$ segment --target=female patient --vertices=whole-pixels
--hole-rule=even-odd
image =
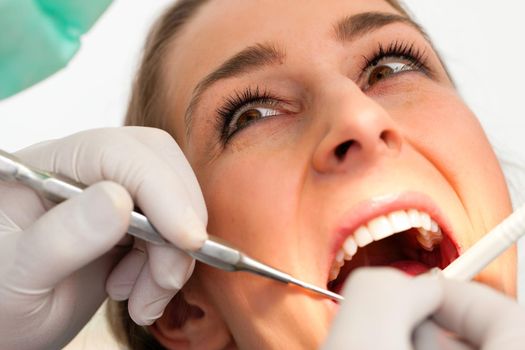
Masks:
[[[308,282],[339,292],[351,271],[359,266],[392,266],[414,276],[435,266],[443,268],[511,212],[510,198],[498,162],[478,122],[458,94],[444,66],[425,33],[394,0],[256,1],[183,0],[165,13],[150,36],[131,100],[126,124],[162,128],[175,138],[197,175],[209,212],[208,231],[224,238],[251,255]],[[247,349],[314,348],[321,344],[337,311],[336,304],[252,275],[227,273],[200,264],[192,277],[155,324],[147,329],[136,326],[128,317],[125,305],[114,306],[116,330],[136,348],[156,345],[156,341],[169,349],[187,346],[214,348],[238,347]],[[481,274],[478,280],[512,296],[515,292],[515,251],[509,251]]]

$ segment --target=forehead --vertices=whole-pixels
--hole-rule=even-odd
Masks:
[[[189,21],[173,42],[173,46],[166,61],[166,66],[170,96],[170,109],[177,118],[169,124],[178,124],[191,97],[192,90],[202,78],[229,58],[247,47],[259,43],[276,42],[288,52],[296,48],[307,46],[307,42],[321,44],[332,34],[335,23],[342,18],[364,12],[397,12],[384,0],[214,0],[210,0]],[[180,129],[174,126],[174,130]]]

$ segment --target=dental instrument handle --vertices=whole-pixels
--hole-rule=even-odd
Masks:
[[[49,200],[55,203],[59,203],[83,192],[86,186],[58,174],[47,172],[37,169],[25,164],[15,156],[7,152],[0,149],[0,180],[11,182],[19,182],[33,189]],[[215,237],[210,236],[210,239],[206,241],[201,249],[195,252],[186,251],[191,256],[200,261],[218,268],[234,272],[236,263],[242,258],[240,252],[226,245],[219,243]],[[135,211],[131,213],[130,225],[128,229],[128,233],[138,238],[154,244],[169,244],[151,223],[147,217]]]
[[[525,235],[525,205],[519,208],[488,233],[469,249],[465,253],[461,255],[447,267],[443,271],[443,275],[448,278],[463,280],[470,280],[485,268],[489,264],[515,243],[520,238]]]
[[[52,202],[59,203],[83,192],[86,186],[57,174],[36,169],[23,163],[13,155],[0,149],[0,179],[6,181],[15,181],[23,184],[33,189]],[[133,211],[131,215],[128,233],[134,236],[155,244],[165,244],[167,243],[144,215],[137,212]]]
[[[33,189],[49,200],[55,203],[59,203],[83,192],[87,186],[55,173],[47,172],[37,169],[25,164],[15,156],[7,152],[0,149],[0,180],[13,182],[14,181],[21,183]],[[201,249],[195,252],[187,251],[191,256],[198,260],[215,267],[229,271],[234,271],[236,265],[241,258],[240,252],[224,244],[219,243],[217,238],[210,236],[210,239],[206,241]],[[136,211],[132,211],[128,233],[133,236],[154,244],[169,244],[152,224],[147,217]]]

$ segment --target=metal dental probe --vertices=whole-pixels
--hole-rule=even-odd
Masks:
[[[203,263],[227,271],[245,271],[278,281],[287,284],[293,284],[337,301],[344,301],[343,297],[330,291],[299,280],[283,272],[271,267],[248,256],[239,250],[232,247],[216,237],[209,235],[209,239],[205,241],[202,247],[196,251],[186,251],[190,256]],[[17,182],[25,185],[33,189],[52,202],[58,203],[81,193],[86,186],[75,182],[60,175],[39,170],[25,164],[15,156],[0,149],[0,180],[7,182]],[[154,244],[172,244],[165,240],[145,216],[133,210],[131,217],[128,233],[133,236]]]

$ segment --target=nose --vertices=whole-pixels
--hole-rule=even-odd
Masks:
[[[365,166],[377,161],[382,157],[394,157],[399,154],[403,141],[401,134],[394,121],[386,110],[378,103],[364,94],[354,83],[346,83],[344,88],[331,93],[325,91],[325,101],[319,104],[324,107],[318,111],[318,121],[325,124],[324,132],[319,143],[314,151],[313,160],[313,168],[320,173],[348,172],[361,166]]]

